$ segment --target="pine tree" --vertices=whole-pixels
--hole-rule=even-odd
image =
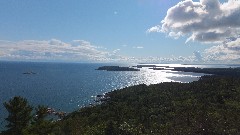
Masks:
[[[4,119],[9,123],[6,126],[7,130],[3,132],[9,135],[22,135],[22,131],[27,127],[29,123],[32,118],[31,111],[32,113],[33,108],[29,105],[27,100],[26,99],[19,96],[16,96],[8,102],[5,102],[4,105],[7,110],[9,114],[7,118]]]
[[[34,110],[36,111],[36,115],[34,119],[35,122],[38,123],[42,121],[47,117],[48,113],[48,108],[46,106],[42,106],[40,105]]]
[[[53,135],[53,131],[55,128],[54,129],[55,123],[50,120],[47,119],[48,113],[48,108],[45,106],[43,106],[39,105],[36,109],[35,107],[35,117],[34,117],[32,122],[30,126],[25,131],[24,129],[24,134],[29,135],[51,135],[49,134]]]

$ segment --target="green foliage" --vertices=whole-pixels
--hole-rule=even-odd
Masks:
[[[24,130],[23,131],[24,135],[56,135],[52,132],[55,130],[55,124],[50,121],[46,120],[42,121],[38,123],[33,124],[29,126]]]
[[[48,110],[46,106],[40,106],[40,105],[35,109],[36,113],[34,119],[33,117],[33,122],[29,125],[27,129],[24,130],[24,135],[51,135],[54,129],[55,125],[56,124],[49,120],[44,119],[48,116]]]
[[[6,120],[8,123],[6,126],[7,130],[4,132],[10,135],[22,135],[22,131],[27,127],[32,117],[31,113],[32,109],[32,108],[28,103],[26,99],[18,96],[19,97],[15,97],[8,102],[5,102],[4,105],[7,110],[9,113],[8,118],[7,116]]]
[[[36,111],[36,115],[34,119],[35,122],[38,123],[44,120],[44,118],[46,118],[48,114],[48,108],[46,106],[42,106],[40,105],[34,110]]]
[[[9,113],[8,117],[6,119],[8,122],[7,126],[6,124],[7,130],[2,132],[1,134],[4,135],[54,135],[58,135],[59,133],[57,127],[55,126],[55,122],[45,119],[48,115],[48,111],[46,106],[38,106],[35,110],[35,115],[33,118],[32,112],[33,108],[29,105],[26,99],[18,96],[16,96],[8,102],[5,102],[4,105],[7,110]]]

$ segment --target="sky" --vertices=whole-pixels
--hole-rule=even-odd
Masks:
[[[160,63],[227,63],[240,64],[240,0],[185,0],[181,1],[177,0],[60,0],[6,0],[0,0],[0,60],[15,61],[30,61],[85,62],[123,62]]]

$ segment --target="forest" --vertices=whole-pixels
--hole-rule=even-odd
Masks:
[[[147,86],[143,84],[112,91],[102,96],[97,102],[70,113],[60,120],[52,119],[48,117],[49,114],[46,106],[39,106],[34,109],[24,97],[16,97],[3,104],[9,113],[7,119],[6,131],[2,131],[1,135],[41,135],[45,134],[52,135],[148,135],[183,134],[181,135],[189,134],[193,135],[198,134],[209,134],[213,135],[228,134],[240,134],[240,76],[211,75],[211,76],[203,76],[197,81],[188,83],[166,82]]]

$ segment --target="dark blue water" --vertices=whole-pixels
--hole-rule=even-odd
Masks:
[[[191,73],[175,72],[167,70],[160,71],[156,71],[146,68],[142,68],[140,72],[132,71],[111,72],[95,70],[97,67],[105,65],[114,65],[112,64],[85,64],[61,63],[38,63],[16,62],[0,62],[0,121],[2,122],[7,115],[7,113],[2,103],[7,101],[15,96],[21,96],[27,98],[30,104],[34,106],[40,105],[44,105],[67,112],[70,112],[88,104],[93,101],[92,96],[116,89],[139,84],[154,84],[162,82],[178,81],[179,82],[189,82],[197,80],[204,74]],[[29,72],[31,71],[37,74],[22,74],[25,72]],[[0,128],[1,130],[5,123],[1,123]]]
[[[47,63],[0,63],[0,102],[8,101],[12,97],[17,95],[25,97],[34,105],[41,104],[47,105],[56,108],[62,109],[66,111],[71,111],[78,108],[84,104],[88,104],[91,96],[92,95],[100,94],[115,88],[120,87],[120,85],[114,84],[115,77],[109,72],[94,70],[102,64],[81,64]],[[36,72],[36,74],[22,74],[25,72],[30,72],[28,71]]]

